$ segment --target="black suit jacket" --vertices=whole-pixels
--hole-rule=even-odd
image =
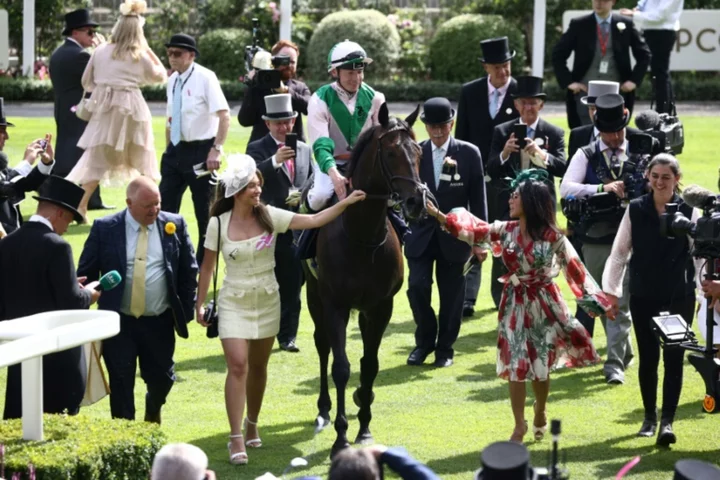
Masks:
[[[423,152],[420,164],[420,180],[427,184],[438,202],[440,211],[447,212],[456,207],[465,207],[477,217],[487,221],[486,196],[485,192],[484,171],[478,148],[470,143],[455,139],[451,137],[446,156],[456,160],[459,179],[442,180],[436,189],[431,141],[427,140],[420,143]],[[433,236],[437,235],[442,255],[446,261],[459,263],[467,260],[471,253],[471,248],[468,244],[457,239],[442,230],[435,219],[428,218],[411,224],[411,231],[405,237],[405,255],[410,258],[417,258],[424,254]]]
[[[534,135],[535,139],[542,138],[543,142],[541,149],[548,151],[547,164],[547,170],[549,174],[549,183],[552,196],[556,200],[554,176],[562,177],[566,169],[564,134],[563,130],[551,124],[540,118]],[[500,181],[506,178],[515,178],[517,173],[521,168],[519,155],[513,156],[502,165],[499,157],[512,132],[512,128],[518,121],[512,120],[496,127],[494,131],[488,167],[488,171],[493,180]],[[510,192],[509,185],[505,184],[498,199],[499,211],[499,219],[504,220],[509,219],[509,207],[508,203]],[[536,168],[532,163],[530,168]]]
[[[78,286],[71,245],[41,222],[28,222],[0,242],[0,320],[8,320],[55,310],[88,309],[91,301],[91,294]],[[58,413],[65,409],[76,410],[83,398],[86,378],[84,356],[81,346],[71,349],[43,356],[44,411]],[[9,368],[4,417],[18,419],[21,415],[21,374],[19,364]]]
[[[254,159],[258,168],[263,175],[264,183],[260,199],[265,203],[278,208],[289,209],[285,202],[291,186],[299,189],[305,184],[312,170],[312,161],[310,147],[302,142],[298,141],[295,162],[295,178],[292,182],[285,164],[276,169],[272,163],[272,157],[277,151],[277,144],[269,133],[264,137],[249,144],[246,153]]]
[[[26,192],[36,191],[40,187],[47,177],[36,167],[31,170],[27,177],[22,177],[18,172],[13,169],[7,168],[1,171],[0,174],[3,193],[12,193],[7,197],[0,197],[0,222],[8,235],[16,230],[22,222],[22,217],[19,207],[19,203],[24,200]]]
[[[187,224],[179,214],[161,212],[156,222],[162,239],[166,276],[169,293],[169,299],[174,318],[176,333],[183,338],[188,338],[187,323],[194,319],[194,305],[197,286],[197,277],[198,269],[193,248],[187,229]],[[116,288],[103,293],[98,303],[98,308],[119,312],[125,287],[124,277],[127,269],[125,221],[127,209],[115,214],[95,220],[86,241],[79,261],[78,274],[87,277],[89,281],[97,280],[101,275],[116,269],[124,279]],[[177,227],[173,234],[166,233],[165,226],[171,222]]]
[[[519,114],[515,108],[512,95],[517,89],[517,82],[512,78],[506,94],[495,118],[491,118],[489,113],[488,92],[488,77],[486,76],[463,85],[460,95],[455,132],[455,138],[472,143],[479,148],[484,166],[486,167],[489,156],[493,130],[498,125],[519,117]]]
[[[572,129],[570,133],[567,161],[568,165],[570,161],[573,157],[577,150],[593,142],[593,131],[594,125],[585,125],[583,126]],[[638,133],[642,133],[638,130],[631,127],[626,127],[626,136]]]
[[[274,93],[269,89],[264,89],[250,86],[246,89],[238,116],[238,120],[241,125],[247,127],[253,126],[248,144],[265,136],[269,131],[262,117],[266,112],[264,97]],[[292,132],[297,133],[299,140],[305,141],[302,115],[307,115],[307,109],[308,103],[311,97],[311,92],[305,83],[294,79],[287,81],[288,92],[291,96],[292,107],[294,111],[299,113]]]
[[[55,152],[57,163],[54,173],[61,176],[66,175],[72,170],[84,151],[76,146],[83,133],[87,123],[78,118],[71,108],[79,103],[83,95],[83,88],[81,82],[82,76],[90,58],[90,54],[75,42],[66,39],[64,43],[54,51],[50,59],[50,73],[55,97],[54,114],[57,129],[55,139]]]
[[[553,68],[560,87],[566,90],[566,100],[570,129],[581,125],[576,109],[573,93],[566,88],[572,83],[582,81],[593,61],[597,40],[597,22],[593,13],[572,20],[567,30],[553,48],[552,57]],[[611,16],[611,40],[614,57],[620,78],[621,84],[629,80],[633,82],[638,86],[642,83],[650,62],[650,51],[642,36],[634,26],[632,19],[613,12]],[[635,92],[623,94],[628,109],[632,112],[634,102]],[[572,72],[568,69],[566,62],[571,53],[574,53],[574,62]],[[635,66],[631,69],[630,56],[631,50],[636,62]],[[618,22],[624,23],[626,27],[622,32],[617,27]]]

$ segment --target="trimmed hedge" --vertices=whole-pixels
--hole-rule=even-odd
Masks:
[[[251,44],[251,33],[245,30],[232,28],[211,30],[199,37],[198,48],[201,54],[197,62],[213,71],[219,79],[230,80],[235,80],[240,76],[245,74],[245,46]]]
[[[0,422],[0,440],[5,446],[5,478],[11,478],[14,472],[21,473],[24,479],[30,463],[34,466],[37,480],[148,480],[154,456],[167,441],[159,426],[151,423],[120,420],[99,420],[81,416],[44,415],[45,442],[22,441],[22,424],[20,419]]]

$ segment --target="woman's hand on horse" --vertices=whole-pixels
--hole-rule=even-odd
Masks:
[[[439,223],[444,225],[446,222],[446,216],[441,212],[438,209],[431,201],[426,201],[426,208],[428,215],[436,219]]]
[[[364,200],[366,196],[365,192],[361,190],[355,190],[343,201],[348,205]]]
[[[473,246],[472,248],[472,252],[476,257],[480,263],[484,262],[486,259],[488,255],[488,251],[479,246]]]
[[[328,176],[329,175],[333,184],[334,189],[340,200],[345,199],[347,195],[346,186],[348,184],[348,180],[344,176],[340,174],[336,167],[332,167],[328,172]]]

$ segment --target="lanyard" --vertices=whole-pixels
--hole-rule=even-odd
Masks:
[[[194,72],[195,66],[194,64],[190,72],[184,81],[182,82],[181,87],[181,91],[185,86],[188,81]],[[181,77],[179,75],[173,87],[173,97],[178,83]]]
[[[620,168],[617,176],[613,170],[612,157],[620,159],[616,156],[614,149],[613,154],[609,159],[606,151],[602,153],[609,171],[614,180],[618,180],[622,176],[624,167],[624,162],[620,161]]]
[[[609,32],[606,34],[603,33],[601,27],[600,29],[600,24],[596,24],[597,34],[601,52],[602,57],[606,56],[608,42],[609,38]]]

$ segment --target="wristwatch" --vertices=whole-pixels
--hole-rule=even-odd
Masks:
[[[216,144],[212,146],[212,148],[221,153],[223,152],[223,145],[217,144]]]

